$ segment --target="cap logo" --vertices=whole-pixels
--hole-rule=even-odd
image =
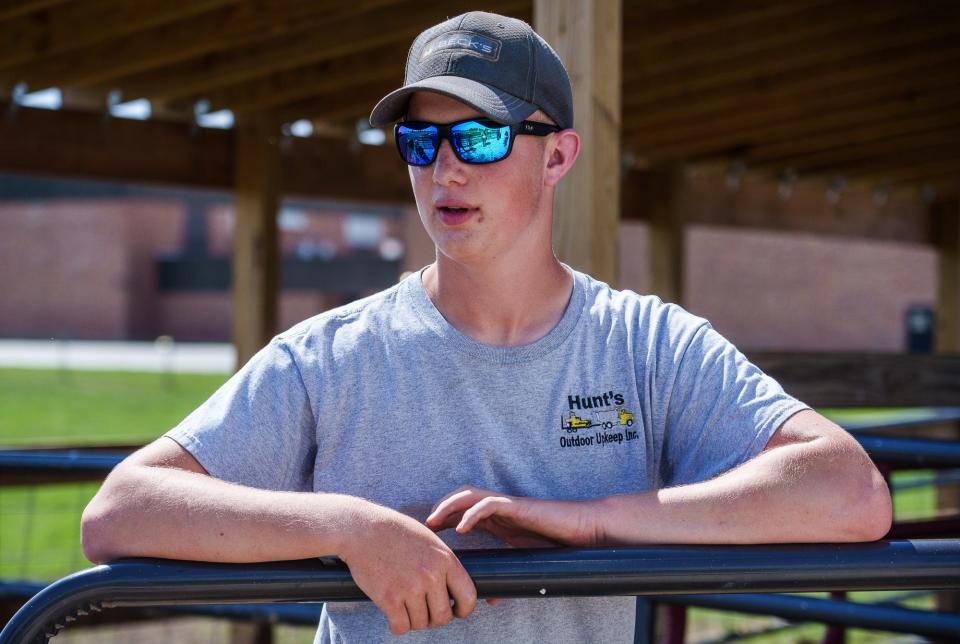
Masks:
[[[463,50],[470,54],[493,61],[498,60],[502,42],[474,32],[464,31],[454,31],[439,35],[425,45],[419,58],[420,61],[435,54],[451,50]]]

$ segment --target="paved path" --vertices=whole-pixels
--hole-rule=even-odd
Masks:
[[[24,340],[0,339],[0,367],[127,371],[137,371],[187,373],[230,373],[234,370],[235,354],[233,346],[225,343],[172,343],[104,341],[42,340]]]

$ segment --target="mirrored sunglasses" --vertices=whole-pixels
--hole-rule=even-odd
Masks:
[[[416,121],[406,121],[395,124],[394,134],[398,151],[405,164],[416,166],[427,166],[435,161],[442,139],[450,141],[454,154],[460,161],[470,164],[486,164],[502,160],[510,154],[515,136],[520,135],[544,136],[562,129],[554,125],[532,121],[524,121],[511,125],[504,125],[489,119],[479,118],[444,124]]]

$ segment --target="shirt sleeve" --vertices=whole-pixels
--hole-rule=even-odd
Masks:
[[[778,382],[761,371],[706,321],[671,305],[675,310],[673,316],[682,318],[680,324],[689,327],[689,341],[665,352],[658,362],[659,379],[664,389],[659,393],[666,402],[663,408],[663,445],[660,482],[667,487],[708,480],[747,461],[761,452],[772,435],[791,415],[810,407],[784,392]]]
[[[315,419],[298,366],[288,348],[278,336],[260,351],[205,402],[165,435],[182,445],[213,477],[257,488],[277,490],[312,491],[313,468],[316,451]]]

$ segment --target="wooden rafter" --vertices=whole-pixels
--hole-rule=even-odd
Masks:
[[[104,119],[101,114],[60,112],[24,108],[0,120],[0,172],[25,173],[184,186],[227,190],[232,188],[234,131],[196,128],[189,124],[149,120]],[[411,197],[408,179],[394,150],[384,146],[364,146],[344,140],[291,138],[281,144],[283,164],[282,180],[285,193],[352,200],[364,200],[395,204],[410,202]],[[0,110],[6,110],[8,106],[0,104]]]
[[[790,167],[799,173],[834,173],[840,171],[855,172],[863,170],[862,174],[872,174],[870,167],[907,167],[916,163],[937,160],[938,155],[951,147],[960,149],[960,121],[957,124],[940,129],[891,137],[872,142],[827,149],[817,153],[797,156],[788,158]]]
[[[851,58],[882,54],[889,49],[918,47],[942,39],[952,43],[956,52],[956,38],[960,33],[960,23],[948,16],[901,14],[891,11],[882,25],[864,25],[858,22],[848,26],[848,31],[806,41],[802,45],[776,46],[766,50],[725,59],[718,53],[720,59],[685,69],[675,69],[659,74],[641,74],[642,62],[632,65],[624,80],[632,95],[648,101],[676,96],[694,97],[700,92],[746,80],[756,82],[772,74],[789,75],[799,70],[810,69],[819,70],[820,75],[828,74],[830,66]],[[628,97],[625,104],[632,105],[633,99]]]
[[[269,3],[254,3],[229,6],[172,24],[162,26],[145,32],[121,37],[78,51],[57,55],[32,64],[13,67],[0,73],[0,80],[24,80],[32,87],[67,86],[83,86],[110,81],[123,76],[150,69],[156,69],[181,61],[275,36],[290,31],[316,29],[347,16],[356,16],[379,6],[399,0],[369,0],[357,6],[344,3],[306,2],[299,0],[274,0]]]
[[[841,61],[825,69],[818,65],[787,73],[747,79],[690,95],[658,100],[646,100],[634,89],[633,97],[625,101],[625,108],[630,110],[632,128],[650,130],[681,127],[719,119],[743,123],[773,111],[791,106],[819,109],[833,104],[826,101],[833,101],[845,106],[870,103],[950,86],[960,60],[960,50],[954,47],[952,38],[928,43],[928,47],[919,50],[913,47],[895,48],[876,55],[867,55]]]
[[[842,100],[834,101],[824,98],[824,104],[818,109],[794,105],[787,105],[758,117],[755,122],[742,122],[739,117],[722,120],[711,127],[709,123],[693,128],[632,133],[629,139],[634,139],[640,149],[655,157],[678,158],[723,154],[740,147],[739,153],[746,153],[754,146],[794,141],[829,131],[841,131],[883,123],[892,124],[909,119],[928,119],[930,129],[946,127],[956,122],[956,99],[943,91],[919,96],[906,96],[867,106],[856,100],[854,105],[844,108]]]
[[[742,27],[756,28],[776,19],[787,17],[806,8],[830,6],[835,0],[797,0],[775,3],[758,0],[738,0],[724,3],[708,2],[697,3],[681,2],[664,7],[647,2],[624,2],[624,57],[628,62],[634,53],[641,48],[656,49],[673,42],[704,39],[713,35]]]
[[[0,0],[0,21],[7,20],[34,13],[65,3],[68,0]]]
[[[188,2],[171,2],[167,0],[105,0],[98,2],[74,2],[45,11],[41,20],[34,14],[22,15],[16,19],[0,22],[0,69],[41,60],[47,57],[71,51],[184,19],[226,6],[237,4],[243,0],[192,0]]]
[[[393,43],[346,56],[276,73],[219,90],[196,95],[178,105],[177,101],[171,104],[172,107],[186,109],[196,100],[202,98],[208,100],[212,110],[228,108],[237,113],[267,110],[314,96],[341,91],[352,91],[351,87],[379,81],[399,84],[402,78],[402,70],[382,65],[371,65],[370,60],[403,60],[407,50],[406,43]]]
[[[464,0],[445,2],[431,0],[427,2],[382,6],[362,15],[345,16],[324,25],[322,40],[317,37],[317,30],[300,30],[240,47],[213,52],[209,55],[162,68],[114,79],[129,97],[145,96],[162,100],[172,100],[210,93],[246,82],[260,80],[273,74],[363,51],[372,50],[392,43],[403,48],[404,54],[411,40],[425,27],[452,12],[467,10],[470,4]],[[496,0],[491,9],[509,13],[524,5],[515,0]],[[381,61],[371,57],[368,63],[370,67],[381,67]],[[391,68],[401,78],[402,64]],[[104,92],[110,85],[102,85]]]

